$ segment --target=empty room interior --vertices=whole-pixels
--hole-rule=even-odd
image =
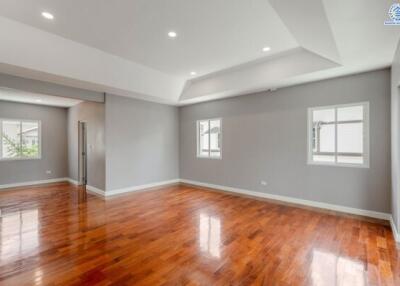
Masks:
[[[400,285],[400,3],[393,0],[201,0],[118,0],[0,0],[0,285],[304,285],[324,286],[329,285]]]

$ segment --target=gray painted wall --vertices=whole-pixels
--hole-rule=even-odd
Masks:
[[[28,160],[0,161],[0,185],[43,180],[58,178],[64,178],[68,176],[67,147],[67,109],[62,108],[10,102],[0,101],[0,118],[20,119],[41,120],[41,136],[42,142],[41,159]],[[46,170],[51,170],[52,174],[46,174]]]
[[[107,94],[106,99],[106,191],[117,189],[170,180],[179,178],[179,115],[178,108],[170,106],[147,102],[139,100]]]
[[[274,92],[266,92],[180,107],[180,177],[184,179],[269,193],[375,211],[390,212],[390,71],[386,69],[378,71],[280,89]],[[341,167],[307,165],[307,107],[359,102],[370,101],[370,169]],[[222,160],[196,158],[196,119],[222,117]],[[267,181],[268,185],[263,187],[260,183],[261,179]]]
[[[400,229],[400,161],[400,135],[399,131],[400,125],[400,92],[399,88],[400,80],[400,41],[394,57],[392,66],[391,75],[392,75],[391,82],[391,136],[392,166],[392,206],[391,204],[393,219],[398,231]]]
[[[105,107],[103,103],[87,102],[83,102],[70,108],[68,112],[68,153],[69,177],[78,182],[78,121],[83,121],[87,122],[87,126],[88,162],[88,185],[104,190],[105,188]]]

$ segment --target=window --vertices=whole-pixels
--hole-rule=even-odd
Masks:
[[[357,103],[353,104],[332,106],[311,108],[308,111],[308,132],[309,136],[308,153],[308,164],[319,164],[343,166],[348,166],[369,167],[369,103]]]
[[[5,119],[0,119],[0,160],[36,159],[40,158],[41,154],[40,141],[41,143],[40,132],[40,121]]]
[[[221,119],[211,119],[207,120],[201,120],[197,121],[197,157],[214,158],[221,158],[221,141],[222,137],[221,128]]]

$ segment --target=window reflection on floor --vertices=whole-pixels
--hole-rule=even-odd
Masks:
[[[33,281],[35,285],[42,285],[43,279],[43,270],[42,272],[41,268],[37,268],[34,272],[34,276]]]
[[[366,286],[364,268],[362,263],[330,253],[318,250],[313,250],[312,268],[311,266],[313,286],[320,286],[336,285],[347,286]]]
[[[38,209],[32,209],[30,210],[23,210],[14,212],[10,214],[5,214],[0,218],[1,228],[1,243],[0,252],[1,259],[3,259],[26,253],[37,248],[39,242],[38,233],[39,224],[38,219]]]
[[[220,219],[203,213],[201,213],[200,216],[199,230],[200,238],[199,236],[200,247],[201,251],[206,252],[212,256],[218,258],[220,257],[221,230],[221,224]]]

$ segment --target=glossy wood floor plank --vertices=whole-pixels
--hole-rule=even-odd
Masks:
[[[400,285],[400,260],[390,228],[386,225],[357,218],[300,208],[184,186],[172,186],[158,190],[126,195],[105,200],[66,183],[24,188],[0,193],[0,285],[353,285]]]

